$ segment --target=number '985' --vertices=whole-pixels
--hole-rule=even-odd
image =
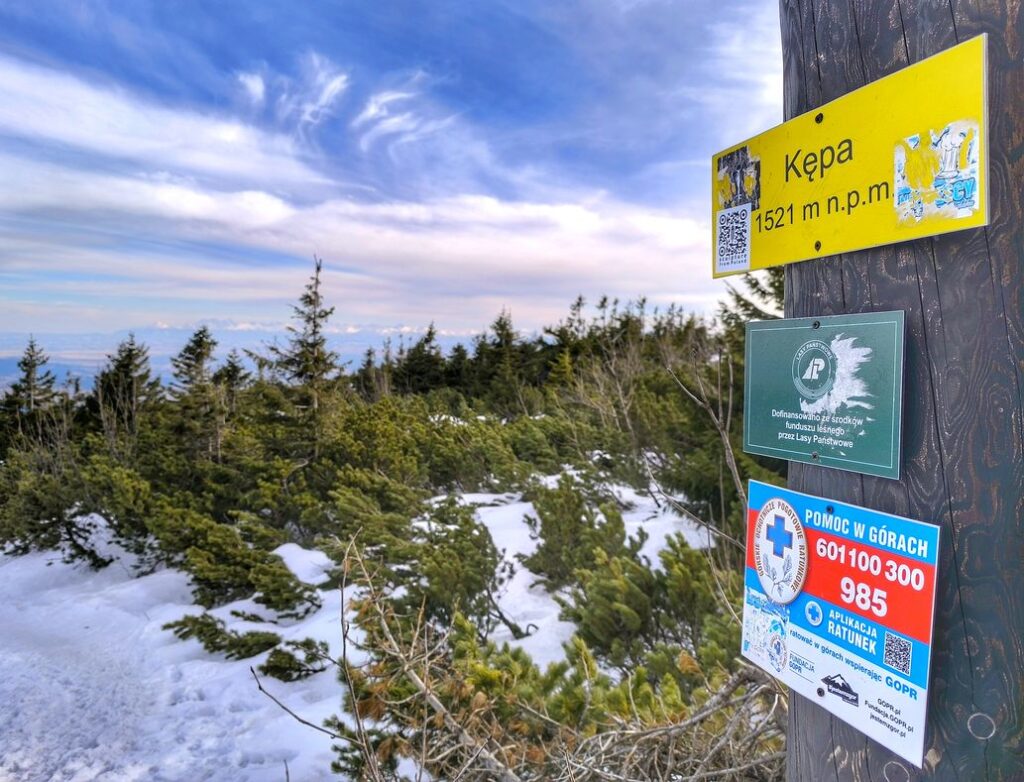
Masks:
[[[846,603],[854,605],[864,611],[869,611],[879,617],[884,617],[887,613],[887,592],[877,587],[873,588],[868,584],[856,582],[851,577],[843,577],[840,582],[841,599]]]

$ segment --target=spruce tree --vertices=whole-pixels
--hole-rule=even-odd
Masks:
[[[380,367],[378,379],[378,385],[379,389],[378,398],[389,397],[393,392],[393,381],[396,364],[390,338],[384,340],[383,358]]]
[[[523,411],[519,394],[522,384],[522,370],[525,356],[520,348],[519,336],[514,328],[510,313],[504,309],[490,326],[492,337],[482,336],[476,340],[473,360],[476,378],[475,393],[486,397],[494,409],[502,415],[509,416]]]
[[[352,380],[353,386],[362,398],[370,403],[378,400],[379,396],[379,379],[380,371],[376,364],[376,351],[371,347],[366,350],[363,361]]]
[[[399,360],[395,368],[394,377],[395,387],[402,393],[421,394],[440,387],[444,384],[444,375],[445,363],[440,347],[436,341],[437,331],[432,322],[427,331]]]
[[[572,387],[574,376],[574,366],[571,352],[568,347],[563,347],[557,354],[555,358],[551,363],[547,379],[547,388],[553,391],[560,389],[568,389]]]
[[[0,431],[0,457],[17,435],[38,435],[41,416],[57,399],[54,373],[44,368],[49,359],[31,336],[27,346],[17,365],[21,374],[4,395],[1,409],[3,418]]]
[[[217,343],[207,326],[203,325],[194,333],[180,353],[170,360],[173,368],[174,382],[170,385],[173,397],[180,399],[206,387],[211,383],[211,362]]]
[[[213,374],[211,379],[214,385],[222,390],[228,413],[233,415],[236,410],[239,392],[246,387],[251,380],[251,375],[245,368],[237,349],[232,349],[226,360]]]
[[[283,347],[273,346],[269,349],[276,367],[297,389],[301,423],[308,427],[312,438],[311,449],[314,460],[319,457],[323,436],[323,416],[321,408],[325,396],[334,383],[339,368],[337,354],[327,347],[326,325],[335,308],[325,306],[321,288],[322,259],[314,257],[314,271],[297,305],[293,306],[293,319],[297,323],[288,327],[289,337],[288,344]]]
[[[178,405],[175,429],[181,443],[191,458],[212,458],[219,449],[218,398],[212,379],[211,366],[214,348],[218,344],[205,324],[195,332],[179,354],[171,359],[174,379],[171,385],[171,395]]]
[[[445,383],[448,387],[453,388],[465,396],[471,395],[472,390],[471,386],[472,364],[469,354],[465,346],[459,343],[452,350],[445,365]]]
[[[328,349],[325,328],[328,320],[333,314],[336,308],[325,306],[321,290],[322,259],[316,258],[314,272],[298,302],[293,308],[293,319],[299,324],[287,326],[290,336],[287,347],[273,347],[271,351],[279,368],[289,380],[307,392],[312,410],[318,409],[324,391],[337,371],[338,354]]]
[[[44,369],[49,359],[31,336],[29,342],[18,364],[22,376],[11,386],[10,395],[16,404],[20,413],[29,415],[46,407],[53,402],[56,395],[54,388],[55,378],[52,372]]]
[[[96,378],[91,407],[101,423],[111,454],[119,458],[128,458],[135,452],[142,415],[161,399],[161,387],[159,379],[153,377],[150,365],[148,347],[136,341],[132,333],[118,347],[114,355],[108,355],[108,362]]]

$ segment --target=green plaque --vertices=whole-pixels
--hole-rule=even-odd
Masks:
[[[895,479],[899,478],[903,383],[904,312],[887,312],[749,322],[746,328],[744,447],[745,452]]]

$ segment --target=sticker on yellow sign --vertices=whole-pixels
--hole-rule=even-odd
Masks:
[[[713,274],[718,277],[981,226],[988,224],[987,165],[986,35],[982,35],[864,87],[715,155],[712,160]]]

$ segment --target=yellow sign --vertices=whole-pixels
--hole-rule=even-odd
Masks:
[[[988,221],[987,165],[986,36],[981,35],[846,95],[720,153],[712,157],[713,275],[717,277],[985,225]]]

